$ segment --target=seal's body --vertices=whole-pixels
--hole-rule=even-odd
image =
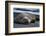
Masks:
[[[20,24],[26,24],[35,23],[35,19],[36,19],[35,15],[32,14],[22,13],[20,14],[19,14],[14,18],[14,22]]]

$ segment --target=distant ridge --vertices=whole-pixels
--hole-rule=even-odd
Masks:
[[[27,9],[29,8],[14,8],[14,10],[18,10],[25,11],[37,12],[39,12],[39,9],[33,8]]]

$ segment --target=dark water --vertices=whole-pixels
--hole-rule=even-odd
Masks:
[[[36,23],[26,24],[14,24],[14,28],[18,28],[29,27],[39,27],[40,25],[39,26],[39,21],[34,22]]]

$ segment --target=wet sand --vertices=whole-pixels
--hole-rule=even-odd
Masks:
[[[39,27],[39,21],[34,22],[36,23],[26,24],[16,24],[15,22],[14,27],[15,28],[19,28],[30,27]]]

